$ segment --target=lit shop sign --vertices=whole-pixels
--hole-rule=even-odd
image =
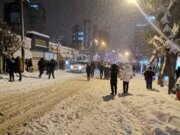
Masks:
[[[38,39],[36,37],[35,41],[35,45],[40,47],[44,47],[47,48],[47,44],[46,40]]]

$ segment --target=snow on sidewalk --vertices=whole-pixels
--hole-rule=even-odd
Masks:
[[[174,95],[167,95],[167,88],[162,88],[158,86],[154,83],[154,90],[145,90],[145,82],[143,78],[138,76],[132,79],[130,83],[130,88],[129,90],[130,94],[126,95],[122,95],[122,81],[118,81],[118,94],[115,96],[109,95],[110,91],[109,81],[97,79],[93,79],[89,82],[86,81],[86,78],[80,77],[79,81],[74,85],[79,86],[80,92],[71,96],[70,96],[61,102],[51,111],[39,119],[35,119],[28,122],[25,126],[21,126],[17,129],[15,133],[20,134],[47,135],[45,134],[62,135],[128,135],[180,135],[180,101],[176,100]]]
[[[39,88],[46,87],[53,84],[53,83],[57,83],[66,79],[77,76],[77,74],[67,73],[66,71],[60,70],[59,71],[55,71],[55,79],[52,79],[52,75],[50,80],[49,78],[48,80],[48,75],[45,74],[45,71],[41,78],[38,77],[39,73],[37,72],[29,73],[27,72],[23,73],[22,82],[18,81],[18,74],[15,74],[15,81],[13,82],[9,82],[8,79],[8,74],[0,74],[0,77],[1,75],[2,79],[0,79],[0,97],[3,96],[9,95],[10,94],[19,92],[23,92],[23,93],[31,91]]]

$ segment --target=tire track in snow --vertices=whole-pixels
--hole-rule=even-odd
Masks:
[[[2,132],[6,132],[8,129],[9,128],[13,127],[25,121],[25,120],[41,116],[43,114],[50,109],[59,102],[61,101],[68,96],[78,91],[79,86],[73,85],[77,83],[77,80],[73,79],[71,79],[66,81],[60,83],[60,84],[48,86],[45,90],[44,88],[26,93],[22,94],[22,92],[17,98],[17,95],[13,96],[12,94],[12,100],[7,100],[10,98],[8,97],[3,99],[7,103],[1,105],[1,109],[4,108],[4,109],[0,111],[4,114],[4,117],[0,117],[1,122],[0,125],[0,133]],[[11,103],[13,102],[17,103],[14,105],[17,107],[12,107]],[[22,103],[18,105],[17,105],[20,101]],[[43,92],[46,94],[42,95],[42,93]],[[52,90],[52,87],[54,87],[54,90]]]

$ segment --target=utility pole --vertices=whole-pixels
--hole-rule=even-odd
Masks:
[[[21,49],[21,53],[23,64],[24,66],[25,64],[24,65],[25,59],[25,53],[24,44],[25,46],[24,41],[24,15],[23,4],[23,0],[20,0],[20,1],[21,15],[20,13],[21,17],[21,42],[22,44]]]

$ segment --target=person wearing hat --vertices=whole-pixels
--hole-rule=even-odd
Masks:
[[[155,74],[152,70],[152,68],[150,65],[144,72],[145,79],[146,83],[146,88],[148,89],[152,89],[153,76],[155,76]]]

